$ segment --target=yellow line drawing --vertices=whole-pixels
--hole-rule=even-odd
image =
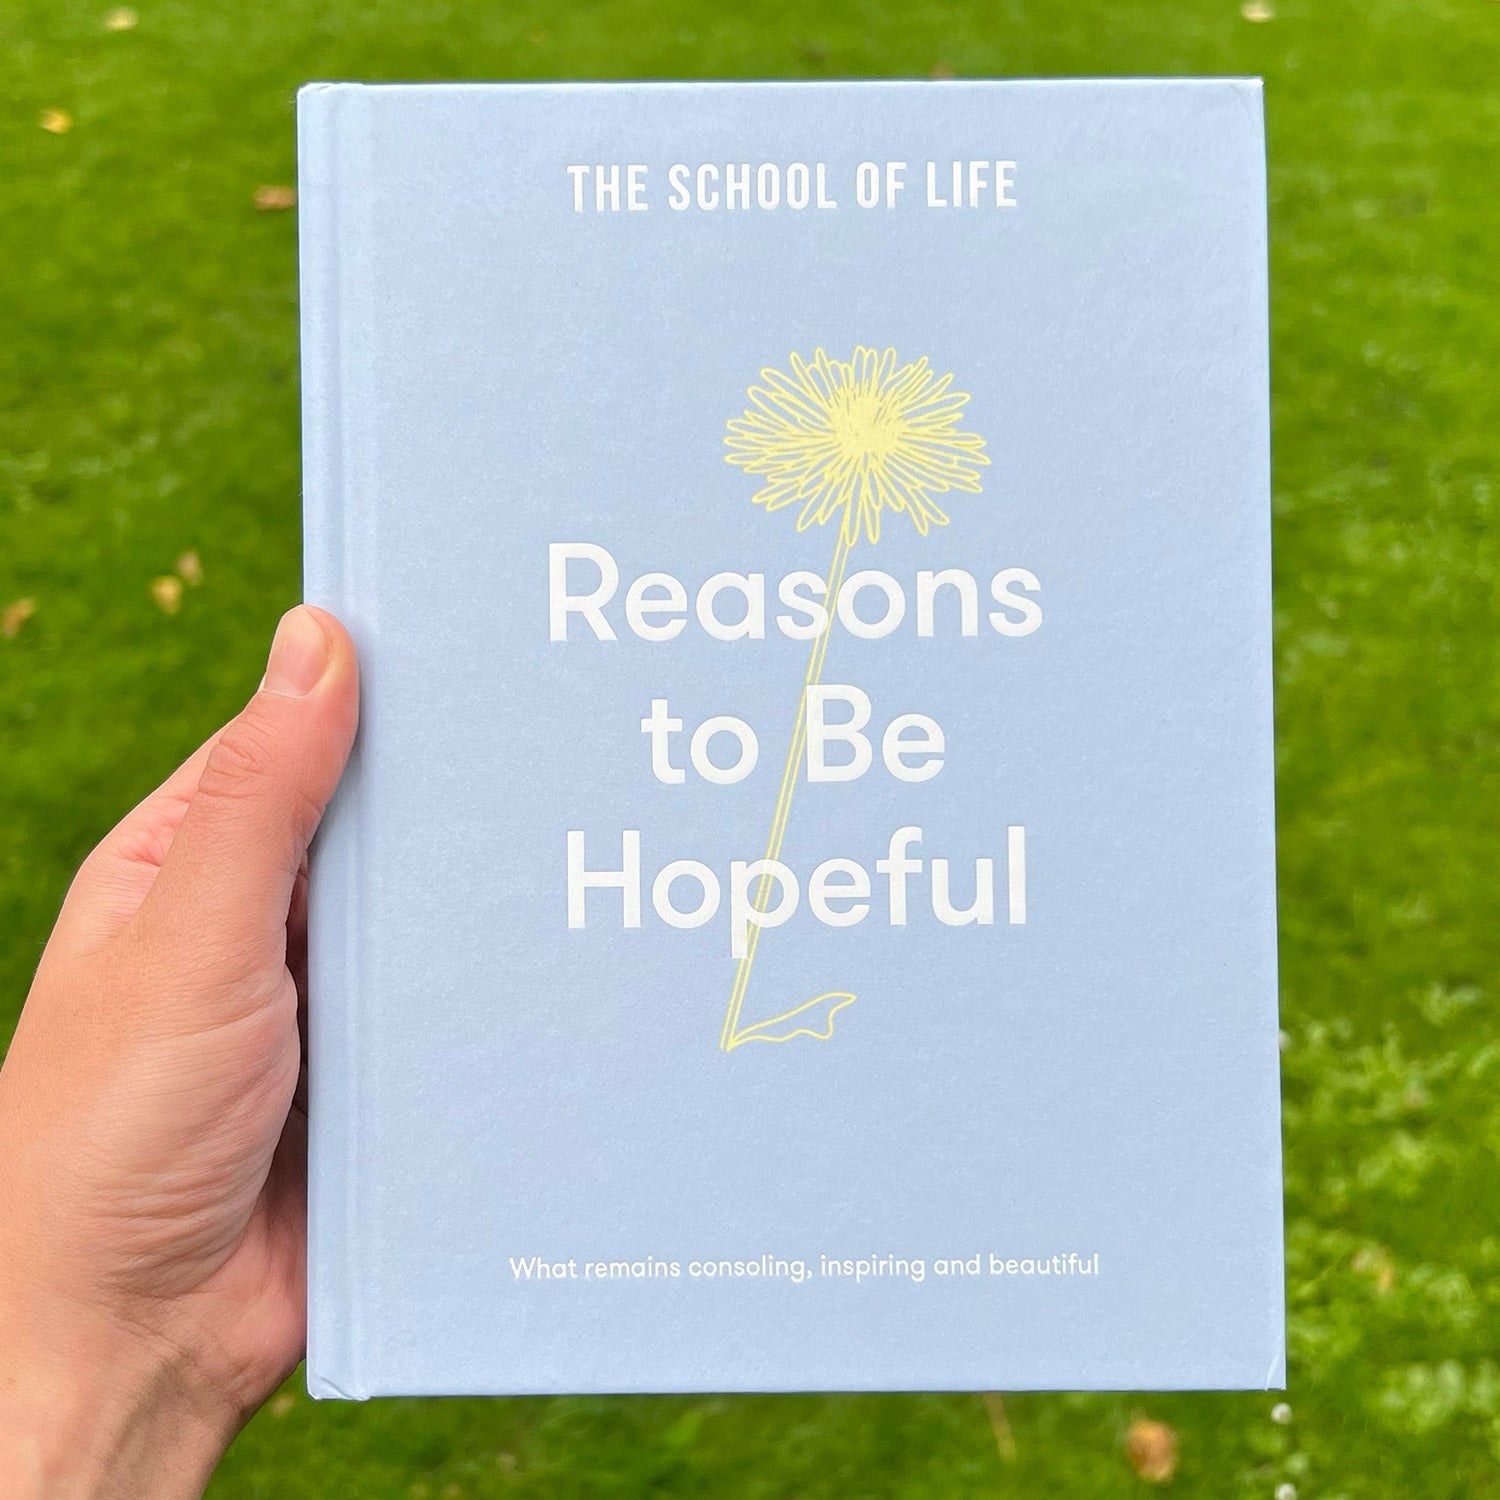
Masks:
[[[862,533],[872,545],[880,540],[883,511],[906,514],[921,537],[950,520],[932,496],[953,491],[980,492],[979,468],[988,465],[983,437],[957,429],[970,396],[952,389],[952,374],[937,375],[926,357],[898,366],[896,350],[856,346],[849,361],[834,361],[819,347],[809,363],[793,352],[789,372],[767,367],[748,392],[750,405],[727,425],[725,461],[765,481],[751,500],[771,513],[796,504],[798,532],[838,519],[839,537],[824,588],[825,621],[812,646],[764,858],[779,859],[805,744],[807,689],[819,684],[850,551]],[[848,990],[831,990],[768,1019],[741,1026],[741,1018],[762,928],[751,922],[729,999],[718,1045],[727,1053],[749,1041],[785,1042],[799,1035],[831,1040],[835,1016],[858,998]],[[764,913],[770,900],[771,877],[763,874],[757,886],[753,909]]]
[[[838,991],[821,995],[803,1005],[770,1019],[736,1031],[733,1045],[737,1046],[752,1041],[783,1042],[801,1034],[825,1041],[832,1037],[834,1017],[857,998],[852,992]],[[821,1025],[815,1025],[805,1018],[812,1012],[819,1012]]]

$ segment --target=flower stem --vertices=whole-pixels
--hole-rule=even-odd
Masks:
[[[827,616],[823,629],[813,642],[764,859],[779,859],[806,737],[806,711],[808,690],[819,683],[848,556],[855,539],[841,523],[838,542],[826,582],[824,596]],[[762,928],[751,922],[744,953],[738,963],[719,1042],[723,1051],[732,1051],[741,1034],[739,1022]],[[756,888],[754,910],[764,912],[770,900],[771,878],[763,874]]]

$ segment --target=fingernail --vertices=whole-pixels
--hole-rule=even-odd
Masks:
[[[303,697],[317,685],[328,663],[330,653],[326,635],[313,615],[299,606],[282,617],[273,640],[261,689],[272,694],[291,697]]]

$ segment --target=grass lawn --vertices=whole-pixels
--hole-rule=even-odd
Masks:
[[[0,20],[0,934],[0,1025],[11,1022],[73,866],[113,820],[240,703],[255,684],[275,617],[299,595],[295,213],[253,206],[256,188],[294,180],[292,92],[303,79],[1258,73],[1267,77],[1272,173],[1276,580],[1291,1365],[1288,1421],[1266,1396],[1007,1397],[1014,1455],[1005,1457],[977,1396],[402,1402],[313,1407],[294,1380],[238,1441],[211,1493],[219,1497],[423,1496],[1093,1497],[1150,1491],[1127,1461],[1123,1437],[1137,1414],[1171,1423],[1181,1444],[1173,1495],[1207,1497],[1500,1497],[1500,986],[1500,692],[1495,517],[1500,501],[1500,4],[1483,0],[1283,0],[1240,8],[1237,0],[881,0],[547,3],[543,0],[138,0],[138,24],[109,28],[104,0],[4,0]],[[201,582],[160,583],[190,551],[201,560]]]

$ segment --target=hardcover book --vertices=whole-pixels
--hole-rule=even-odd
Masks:
[[[1264,148],[1257,81],[1113,81],[308,87],[299,99],[307,598],[346,620],[363,656],[363,719],[355,756],[314,851],[311,930],[310,1389],[316,1394],[1276,1387],[1284,1375],[1275,939]]]

